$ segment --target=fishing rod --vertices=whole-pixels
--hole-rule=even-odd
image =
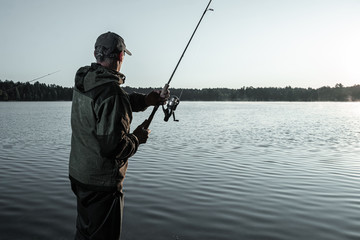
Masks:
[[[167,92],[171,81],[182,59],[189,45],[192,40],[194,35],[198,28],[203,18],[207,11],[215,11],[211,8],[209,8],[210,4],[211,4],[212,0],[210,0],[205,9],[199,21],[186,46],[175,68],[170,77],[170,78],[163,88],[161,92],[161,95],[165,96]],[[147,122],[144,126],[145,129],[147,129],[151,123],[155,114],[159,107],[159,105],[155,105],[149,117],[146,121]],[[179,102],[178,100],[177,103],[175,107],[175,109]],[[174,101],[176,100],[175,98]]]

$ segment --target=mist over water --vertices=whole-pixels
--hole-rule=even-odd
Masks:
[[[360,103],[342,103],[318,102],[314,103],[254,102],[180,102],[175,116],[181,121],[164,123],[159,109],[151,126],[152,133],[146,145],[141,145],[136,155],[131,158],[125,182],[125,208],[122,239],[230,239],[325,239],[360,239]],[[70,114],[71,102],[0,102],[0,222],[1,239],[72,239],[75,230],[76,204],[68,179],[68,157],[70,149]],[[133,129],[150,115],[151,108],[145,112],[134,114]]]

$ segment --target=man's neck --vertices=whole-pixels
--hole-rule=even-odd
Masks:
[[[120,71],[121,65],[119,62],[120,61],[110,63],[106,61],[102,62],[96,62],[101,65],[102,65],[102,66],[118,72]]]

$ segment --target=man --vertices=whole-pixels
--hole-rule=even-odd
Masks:
[[[108,32],[99,36],[96,41],[94,55],[97,61],[89,66],[81,67],[76,74],[72,104],[71,121],[72,132],[71,149],[69,164],[69,173],[72,189],[77,198],[77,211],[76,234],[75,239],[101,239],[112,240],[120,238],[123,207],[123,200],[122,185],[128,165],[128,159],[135,154],[140,144],[146,143],[150,130],[144,128],[146,121],[140,125],[130,134],[130,126],[132,119],[132,112],[141,111],[152,105],[164,104],[169,97],[169,93],[164,96],[160,96],[160,91],[153,91],[147,95],[135,93],[128,94],[118,86],[125,82],[125,76],[119,72],[124,59],[125,54],[131,55],[124,42],[123,38],[112,32]]]

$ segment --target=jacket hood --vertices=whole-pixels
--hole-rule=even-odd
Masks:
[[[81,67],[77,72],[75,78],[75,86],[78,90],[82,92],[86,92],[94,88],[107,83],[111,82],[115,82],[119,84],[124,82],[125,77],[123,74],[111,69],[106,68],[101,65],[96,63],[92,63],[91,66],[89,66]]]

